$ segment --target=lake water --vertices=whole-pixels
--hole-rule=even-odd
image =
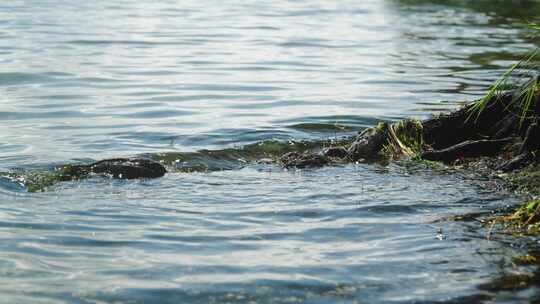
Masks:
[[[375,0],[353,1],[107,1],[15,0],[0,2],[0,171],[49,170],[58,163],[88,162],[109,157],[145,155],[157,158],[192,158],[209,171],[184,174],[181,167],[156,180],[122,181],[99,178],[59,184],[41,193],[29,193],[12,179],[0,178],[0,303],[430,303],[436,301],[477,302],[481,300],[517,302],[537,292],[534,288],[510,292],[485,288],[486,284],[509,270],[510,257],[521,252],[502,238],[489,241],[479,222],[450,222],[449,216],[475,212],[485,212],[516,203],[516,197],[496,192],[483,181],[396,164],[387,166],[359,164],[308,170],[284,170],[273,164],[249,162],[232,157],[244,146],[288,145],[294,141],[318,142],[352,134],[381,120],[395,120],[407,117],[425,118],[436,112],[456,108],[460,102],[477,98],[515,60],[535,45],[521,23],[540,15],[540,4],[528,1],[451,1]],[[214,155],[185,154],[203,149],[217,150]]]

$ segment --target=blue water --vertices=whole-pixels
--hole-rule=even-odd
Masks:
[[[376,0],[354,1],[106,1],[16,0],[0,2],[0,171],[43,170],[60,163],[97,160],[109,157],[182,153],[204,149],[222,150],[265,141],[319,141],[352,134],[381,120],[395,120],[407,117],[421,118],[457,107],[461,101],[476,99],[507,66],[534,45],[519,23],[539,15],[539,5],[518,2],[496,6],[462,1],[420,1]],[[489,184],[454,174],[409,169],[401,165],[384,166],[356,164],[309,170],[288,171],[267,163],[249,163],[222,171],[190,173],[172,172],[157,180],[119,181],[100,178],[58,184],[41,193],[29,193],[19,184],[6,178],[0,179],[0,303],[292,303],[403,303],[454,300],[480,294],[497,300],[501,293],[479,287],[502,273],[501,263],[520,252],[501,241],[488,241],[480,223],[444,220],[451,215],[488,211],[517,202],[515,197],[489,189]],[[503,295],[510,302],[520,300],[520,292]]]

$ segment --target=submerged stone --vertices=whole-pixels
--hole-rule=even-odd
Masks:
[[[326,165],[331,161],[325,156],[316,154],[308,153],[303,154],[296,152],[291,152],[287,153],[280,158],[280,161],[285,168],[298,168],[300,169],[310,167],[320,167]]]
[[[105,174],[114,178],[123,179],[152,178],[162,177],[167,172],[164,166],[157,162],[148,159],[134,158],[116,158],[114,159],[108,159],[100,161],[87,165],[73,165],[62,167],[60,170],[64,176],[71,177],[72,179],[84,177],[91,173],[98,174]]]
[[[127,159],[120,158],[114,159],[103,160],[90,165],[91,171],[92,173],[103,174],[108,174],[115,178],[125,179],[148,178],[155,178],[164,176],[166,172],[165,167],[159,163],[148,159]]]
[[[348,155],[348,150],[343,147],[330,147],[321,151],[321,155],[323,155],[327,157],[336,158],[342,159],[347,157]]]

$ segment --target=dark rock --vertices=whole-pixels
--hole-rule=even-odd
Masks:
[[[336,158],[342,159],[347,157],[348,155],[348,150],[343,147],[330,147],[321,151],[321,155],[323,155],[327,157]]]
[[[388,123],[380,123],[379,125],[373,128],[368,129],[359,135],[356,139],[352,144],[348,150],[348,154],[349,158],[353,161],[366,160],[376,160],[381,158],[379,153],[382,149],[385,142],[386,142],[388,130]]]
[[[310,167],[320,167],[328,164],[330,160],[326,156],[309,153],[303,154],[296,152],[290,152],[283,155],[280,159],[280,161],[285,168],[292,168],[292,167],[300,169]]]
[[[117,158],[115,159],[110,159],[104,160],[88,165],[73,165],[70,169],[70,174],[79,176],[83,176],[90,173],[101,174],[106,174],[111,176],[114,178],[125,179],[148,178],[153,178],[162,177],[166,172],[165,167],[159,163],[148,159],[137,159]]]
[[[513,142],[516,138],[504,138],[506,139],[492,140],[478,140],[474,141],[470,140],[463,142],[445,149],[434,151],[430,151],[422,153],[421,158],[427,160],[449,162],[462,158],[488,156],[493,156],[499,153],[504,147]]]

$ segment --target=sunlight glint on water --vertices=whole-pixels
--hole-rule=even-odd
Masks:
[[[321,140],[354,133],[379,121],[424,116],[456,107],[459,102],[477,98],[513,59],[532,45],[517,23],[539,15],[539,5],[514,3],[504,8],[471,1],[450,1],[445,5],[409,0],[335,1],[106,1],[17,0],[0,2],[0,169],[5,170],[47,170],[54,164],[151,153],[177,153],[209,148],[220,150],[268,140]],[[496,265],[509,249],[499,243],[487,241],[479,223],[438,221],[452,215],[491,210],[514,202],[514,198],[486,190],[480,182],[465,181],[459,176],[413,171],[398,166],[356,165],[290,172],[269,164],[249,164],[241,169],[203,173],[171,173],[157,180],[117,181],[98,178],[60,184],[44,193],[31,194],[7,179],[0,179],[0,303],[100,302],[189,303],[328,303],[345,302],[376,303],[447,300],[488,293],[477,287],[499,274]],[[436,238],[440,228],[446,238]]]

